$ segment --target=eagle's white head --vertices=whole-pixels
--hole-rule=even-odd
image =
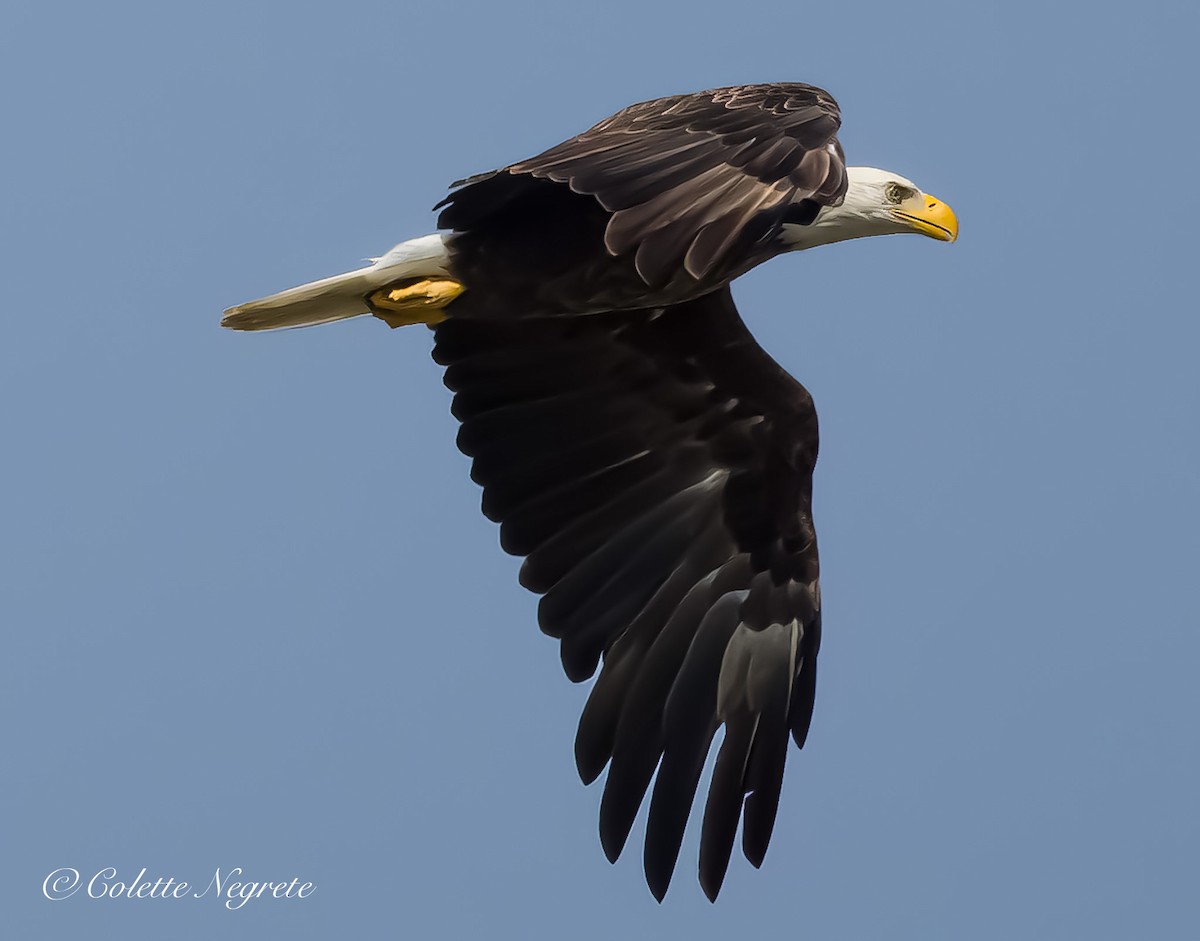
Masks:
[[[807,225],[783,224],[783,239],[790,249],[797,250],[849,239],[880,235],[916,233],[944,241],[955,242],[958,232],[957,219],[948,205],[932,196],[925,194],[911,181],[892,172],[869,167],[847,167],[848,186],[843,204],[822,208],[812,223]]]

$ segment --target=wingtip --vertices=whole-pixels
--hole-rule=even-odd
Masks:
[[[770,825],[764,828],[755,824],[757,818],[749,813],[743,825],[742,840],[742,852],[747,861],[756,869],[760,869],[763,864],[768,850],[775,816],[771,817]]]
[[[661,902],[669,889],[675,870],[678,857],[678,850],[663,852],[663,847],[648,842],[646,846],[643,863],[645,876],[650,890],[657,900]]]
[[[606,828],[602,817],[600,831],[600,838],[603,851],[609,862],[615,864],[622,853],[628,836],[627,832],[622,833],[610,828]]]
[[[622,853],[628,841],[642,798],[642,791],[635,794],[628,787],[622,788],[614,786],[614,781],[619,779],[610,767],[609,775],[601,801],[599,820],[599,830],[602,846],[609,861],[615,863]]]
[[[702,848],[699,870],[699,882],[704,893],[710,902],[715,902],[720,892],[727,874],[729,861],[729,855],[719,856],[715,859],[707,858]]]
[[[582,755],[577,752],[576,757],[576,763],[577,771],[583,784],[587,786],[595,782],[603,771],[608,761],[597,765],[590,755],[584,754]]]
[[[665,880],[652,876],[650,872],[646,873],[648,887],[655,900],[660,904],[663,902],[670,885],[670,876],[668,875]]]

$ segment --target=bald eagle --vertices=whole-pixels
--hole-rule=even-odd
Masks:
[[[818,445],[817,419],[810,394],[757,345],[734,307],[729,282],[777,254],[860,237],[910,232],[954,242],[958,224],[950,208],[896,173],[844,165],[838,105],[826,91],[805,84],[759,84],[710,90],[635,104],[538,156],[459,182],[439,207],[439,233],[400,243],[368,267],[228,309],[222,324],[241,331],[303,326],[372,313],[392,326],[429,324],[461,427],[457,439],[483,489],[482,512],[500,525],[501,547],[524,559],[519,581],[540,596],[539,627],[560,642],[564,672],[578,682],[600,671],[580,719],[574,752],[581,779],[590,784],[606,769],[599,834],[609,860],[617,860],[653,781],[644,850],[646,882],[660,901],[669,886],[703,767],[719,728],[724,730],[703,813],[698,874],[705,895],[715,900],[725,877],[740,821],[744,856],[757,868],[763,861],[776,817],[789,739],[803,747],[813,712],[821,618],[817,546],[811,511],[811,486]]]

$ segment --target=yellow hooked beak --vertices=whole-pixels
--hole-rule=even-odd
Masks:
[[[926,193],[919,199],[907,201],[891,212],[914,231],[941,241],[954,242],[958,234],[958,222],[954,213],[947,204]]]

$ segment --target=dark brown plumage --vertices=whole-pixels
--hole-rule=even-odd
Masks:
[[[449,310],[452,316],[477,317],[554,316],[679,303],[713,291],[786,248],[778,238],[784,222],[810,223],[821,207],[841,203],[847,186],[844,156],[836,137],[841,118],[835,101],[825,91],[803,84],[745,85],[635,104],[536,157],[467,180],[440,205],[439,227],[456,233],[450,243],[453,273],[469,289]]]
[[[703,763],[720,723],[727,727],[704,813],[699,877],[706,894],[715,899],[725,875],[739,818],[744,815],[743,850],[754,866],[761,864],[773,828],[789,737],[803,745],[812,713],[820,623],[817,549],[811,515],[811,477],[817,451],[817,420],[810,396],[757,345],[738,316],[727,288],[663,310],[636,310],[585,317],[496,320],[449,319],[436,327],[435,360],[445,365],[462,450],[473,458],[472,477],[484,487],[483,512],[499,523],[503,548],[525,558],[520,582],[543,597],[538,610],[542,630],[560,639],[563,665],[570,678],[582,681],[604,663],[580,722],[575,749],[580,776],[589,783],[609,764],[600,820],[601,843],[612,861],[620,854],[657,766],[644,854],[650,890],[661,900],[669,885]]]

